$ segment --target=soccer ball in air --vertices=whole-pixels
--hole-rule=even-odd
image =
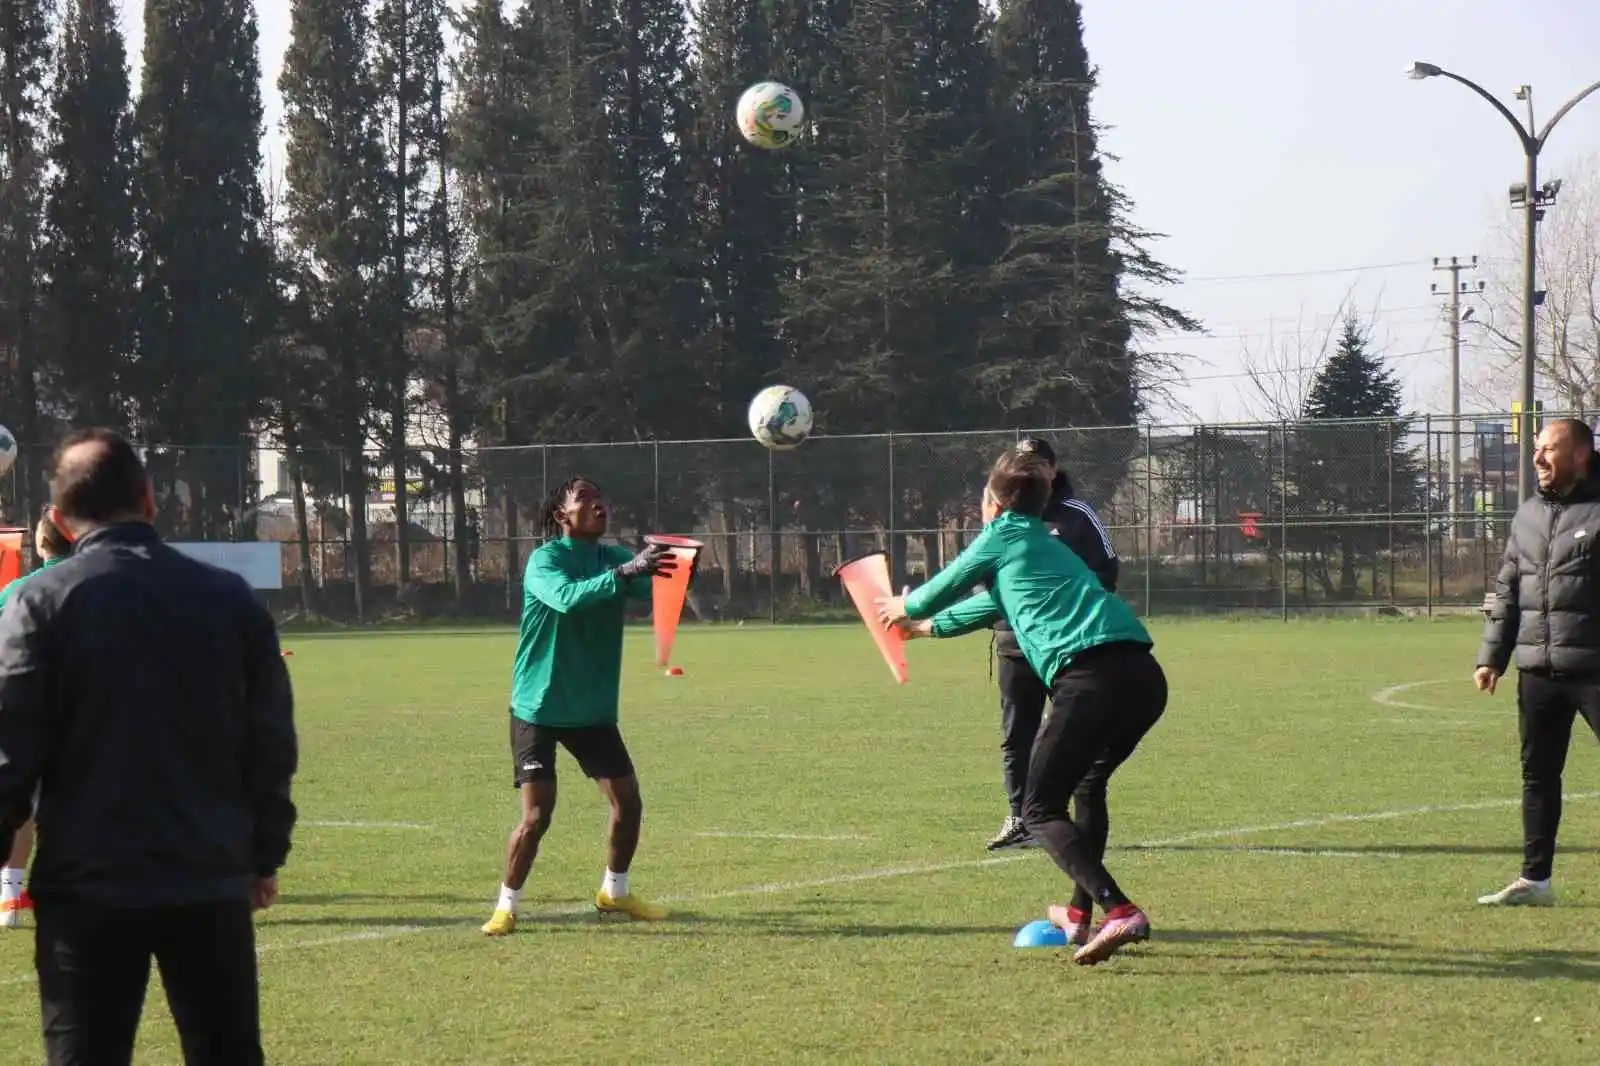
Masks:
[[[18,454],[18,444],[12,433],[4,427],[0,425],[0,477],[12,469]]]
[[[751,433],[759,443],[772,450],[788,450],[796,447],[806,439],[812,429],[813,415],[809,400],[797,389],[784,385],[776,385],[764,389],[754,398],[749,408],[748,417]]]
[[[741,95],[736,110],[737,125],[742,135],[750,144],[763,149],[780,149],[788,147],[798,139],[804,122],[805,108],[799,96],[792,88],[777,82],[768,81],[754,84]]]

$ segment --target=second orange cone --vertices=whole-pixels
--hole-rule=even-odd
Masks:
[[[668,666],[694,566],[703,543],[689,538],[663,535],[650,535],[645,537],[646,543],[668,547],[678,564],[674,572],[656,575],[652,588],[652,617],[656,644],[657,666]]]
[[[904,638],[896,627],[886,627],[878,618],[876,600],[893,596],[887,556],[883,551],[873,551],[841,564],[835,572],[851,598],[897,682],[904,684],[909,680]]]

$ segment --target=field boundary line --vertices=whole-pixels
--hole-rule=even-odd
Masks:
[[[1001,866],[1040,856],[1040,851],[1034,850],[977,859],[878,868],[805,880],[774,882],[712,892],[662,898],[662,904],[689,905],[891,879]],[[1154,851],[1179,845],[1277,831],[1400,819],[1437,814],[1499,809],[1520,805],[1520,798],[1454,804],[1424,805],[1383,811],[1329,815],[1198,832],[1112,847],[1122,851]],[[258,946],[258,956],[308,948],[399,939],[424,933],[468,928],[478,925],[477,918],[372,928],[306,940],[287,940]],[[525,921],[592,912],[592,903],[574,903],[535,908],[521,914]],[[1314,855],[1318,852],[1281,848],[1250,849],[1259,854]],[[1600,798],[1600,790],[1565,794],[1568,803]],[[0,988],[35,981],[32,973],[0,980]],[[1345,853],[1371,857],[1389,857],[1388,853]],[[1331,858],[1337,850],[1322,853]]]

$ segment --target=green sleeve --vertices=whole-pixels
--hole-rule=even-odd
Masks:
[[[592,578],[579,580],[571,571],[565,555],[541,551],[535,554],[525,575],[525,591],[553,610],[563,614],[615,599],[623,592],[623,582],[612,568]]]
[[[0,588],[0,609],[3,609],[5,605],[9,602],[16,590],[26,578],[26,574],[24,577],[19,577],[8,583],[2,588]]]
[[[933,635],[940,638],[960,636],[990,627],[1003,617],[1001,607],[992,590],[987,590],[973,595],[957,604],[938,613],[932,619]]]
[[[624,594],[635,600],[650,600],[653,593],[653,579],[647,575],[623,580]],[[603,550],[603,558],[609,568],[615,568],[632,561],[634,553],[625,548],[615,545],[604,545]]]
[[[957,558],[907,598],[905,605],[908,617],[915,620],[929,618],[967,594],[979,583],[992,576],[998,567],[1002,546],[998,532],[992,522]]]

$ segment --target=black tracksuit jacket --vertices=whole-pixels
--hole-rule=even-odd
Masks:
[[[70,557],[27,581],[0,614],[0,846],[6,846],[37,803],[38,844],[30,886],[33,896],[143,908],[216,902],[245,897],[252,877],[273,875],[287,858],[296,812],[289,792],[298,757],[291,688],[272,618],[243,579],[166,546],[148,524],[106,526],[81,538]]]

